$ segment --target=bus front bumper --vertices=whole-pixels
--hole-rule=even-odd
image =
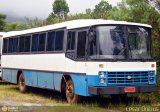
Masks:
[[[88,88],[89,92],[89,94],[94,95],[98,95],[113,94],[119,94],[134,93],[148,93],[157,91],[157,85],[143,85],[139,86],[121,86],[105,87],[95,87],[91,86]]]

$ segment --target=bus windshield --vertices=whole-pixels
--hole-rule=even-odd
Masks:
[[[91,38],[90,41],[90,48],[89,46],[90,52],[90,58],[93,59],[135,59],[151,59],[150,52],[150,28],[146,28],[137,26],[132,26],[116,25],[114,26],[98,26],[92,29],[92,30],[89,37]]]
[[[133,59],[151,59],[150,52],[150,29],[145,28],[141,27],[133,26],[131,26],[127,28],[128,32],[129,47],[130,51],[129,54],[130,52],[130,58]]]

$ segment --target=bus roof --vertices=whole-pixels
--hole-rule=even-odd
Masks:
[[[5,32],[0,32],[0,37],[4,37],[2,36],[5,35]]]
[[[153,28],[149,25],[145,24],[137,23],[122,21],[107,20],[99,19],[78,19],[80,20],[76,20],[68,21],[64,22],[51,25],[49,25],[41,27],[29,29],[20,31],[14,31],[8,32],[4,34],[4,37],[8,37],[13,36],[20,35],[33,33],[47,31],[57,29],[64,28],[71,29],[78,28],[87,27],[95,25],[113,24],[126,25],[133,25],[146,27]]]

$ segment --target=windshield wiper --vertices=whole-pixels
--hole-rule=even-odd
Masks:
[[[121,48],[120,52],[117,54],[120,55],[126,50],[126,47],[122,47],[124,48]]]
[[[134,53],[139,56],[140,59],[137,59],[143,61],[144,63],[145,59],[144,57],[143,59],[143,55],[142,57],[137,50],[132,50],[137,53]]]
[[[131,47],[129,43],[128,44],[129,49],[128,49],[130,53],[131,58],[132,60],[132,56]]]
[[[128,47],[123,47],[124,48],[121,48],[119,53],[118,53],[116,57],[115,55],[115,59],[114,57],[113,61],[118,61],[116,60],[120,58],[116,58],[123,53],[127,48]]]

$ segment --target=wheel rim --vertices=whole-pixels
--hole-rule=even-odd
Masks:
[[[25,81],[22,75],[21,75],[19,79],[19,83],[20,89],[23,89],[25,85]]]
[[[74,88],[72,83],[68,83],[68,87],[66,87],[66,95],[67,99],[69,102],[73,100],[75,94],[74,93]]]

